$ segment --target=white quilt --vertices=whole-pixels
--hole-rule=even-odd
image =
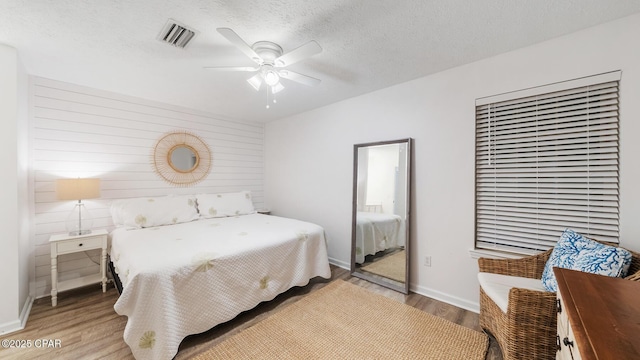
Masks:
[[[272,300],[275,296],[294,286],[305,286],[311,278],[318,276],[329,278],[330,272],[323,229],[317,225],[296,220],[267,215],[254,214],[235,217],[206,219],[174,225],[132,230],[118,228],[112,232],[111,257],[124,288],[114,308],[117,313],[129,317],[123,337],[137,359],[170,359],[174,357],[182,340],[188,335],[200,333],[228,320],[264,301]]]
[[[405,231],[404,222],[400,216],[392,214],[375,213],[365,212],[358,212],[356,218],[356,263],[363,263],[366,255],[371,255],[383,250],[399,247],[405,245]]]

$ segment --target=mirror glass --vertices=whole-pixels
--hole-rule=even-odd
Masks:
[[[191,171],[197,164],[197,155],[192,148],[185,145],[181,145],[175,147],[170,153],[170,164],[175,170],[185,172]]]
[[[353,276],[365,279],[404,293],[408,293],[409,228],[410,190],[411,139],[398,140],[354,145],[354,170],[351,271]]]

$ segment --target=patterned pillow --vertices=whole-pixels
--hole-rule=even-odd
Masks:
[[[231,193],[209,194],[198,194],[197,197],[198,210],[201,218],[209,218],[233,216],[251,214],[256,213],[253,206],[252,197],[250,191],[240,191],[242,192]]]
[[[187,222],[198,219],[198,214],[196,206],[195,196],[191,195],[170,195],[162,197],[135,198],[116,200],[111,203],[111,210],[112,218],[116,226],[124,226],[132,228],[143,228]]]
[[[621,248],[605,245],[586,238],[580,234],[570,229],[566,229],[563,233],[553,250],[545,266],[542,276],[542,282],[544,287],[549,291],[557,292],[557,282],[554,274],[552,268],[557,267],[564,268],[613,277],[625,277],[630,266],[632,258],[631,252]]]

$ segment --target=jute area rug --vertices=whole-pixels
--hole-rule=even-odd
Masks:
[[[385,277],[400,282],[405,282],[406,262],[406,252],[403,250],[385,257],[368,265],[362,267],[361,270]]]
[[[336,280],[319,290],[315,291],[255,325],[231,337],[214,347],[195,357],[195,359],[412,359],[463,360],[484,359],[489,343],[487,335],[434,316],[409,306],[340,280]]]

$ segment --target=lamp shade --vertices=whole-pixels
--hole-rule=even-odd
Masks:
[[[58,179],[56,182],[56,193],[58,200],[77,200],[98,198],[100,195],[100,179],[90,178],[78,179]]]

